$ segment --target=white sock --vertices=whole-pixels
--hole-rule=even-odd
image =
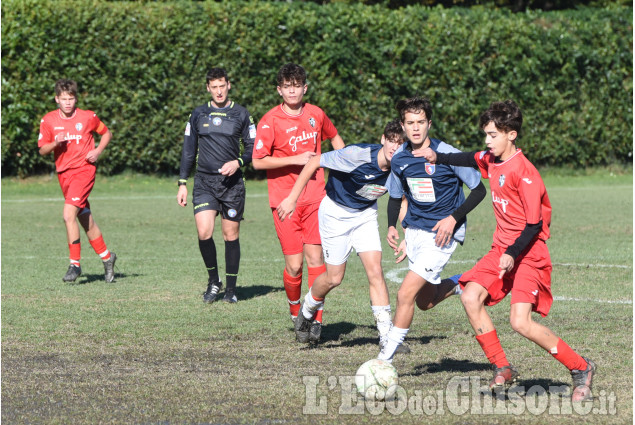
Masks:
[[[385,341],[388,333],[392,325],[391,318],[391,308],[389,304],[385,306],[371,306],[376,324],[378,330],[380,341]]]
[[[463,291],[460,284],[457,284],[454,289],[454,295],[460,295],[464,292]]]
[[[378,355],[378,359],[385,360],[391,362],[394,356],[396,349],[401,345],[405,338],[410,328],[402,329],[404,328],[399,328],[393,325],[390,329],[387,336],[386,343]]]
[[[305,297],[303,306],[302,311],[303,316],[307,319],[311,320],[314,316],[317,310],[323,308],[324,301],[315,301],[312,295],[311,290],[309,290]]]

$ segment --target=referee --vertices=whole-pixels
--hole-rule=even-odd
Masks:
[[[231,101],[227,96],[231,86],[226,70],[220,68],[213,68],[206,74],[206,87],[212,98],[209,102],[194,109],[186,125],[178,184],[177,203],[183,207],[187,205],[187,180],[196,161],[196,168],[192,198],[200,251],[208,273],[208,286],[203,295],[204,302],[211,303],[216,299],[222,287],[217,264],[216,246],[212,237],[217,214],[221,211],[221,225],[225,246],[225,264],[226,288],[223,300],[230,303],[237,303],[237,298],[235,292],[240,260],[239,225],[243,217],[245,202],[245,187],[241,167],[247,165],[251,161],[256,129],[252,118],[246,108]],[[241,139],[243,146],[243,151],[241,156]]]

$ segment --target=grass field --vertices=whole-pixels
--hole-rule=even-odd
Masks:
[[[377,337],[369,305],[367,281],[357,257],[351,257],[345,281],[327,297],[322,343],[315,349],[295,342],[281,281],[283,262],[268,206],[265,182],[248,182],[246,218],[241,227],[242,260],[239,279],[238,304],[203,304],[201,294],[206,284],[206,273],[199,253],[191,207],[181,208],[176,204],[176,180],[132,175],[98,179],[90,201],[109,248],[118,254],[116,281],[112,285],[103,283],[103,267],[82,233],[84,273],[74,285],[61,282],[68,263],[60,192],[55,178],[2,179],[2,394],[1,417],[3,423],[154,423],[167,424],[244,423],[263,424],[356,423],[508,424],[521,422],[538,424],[631,423],[633,419],[633,175],[599,172],[581,177],[552,174],[545,177],[553,207],[552,238],[549,242],[554,268],[552,285],[555,301],[548,318],[538,318],[582,354],[595,360],[599,368],[594,384],[595,401],[572,409],[569,401],[570,373],[547,353],[513,332],[508,322],[509,299],[489,309],[509,358],[521,371],[520,381],[505,394],[485,395],[478,392],[491,376],[488,362],[474,338],[457,296],[428,312],[417,311],[407,341],[413,352],[395,357],[394,363],[400,375],[400,399],[389,404],[367,403],[357,397],[351,383],[358,365],[378,354]],[[489,198],[469,216],[468,242],[457,250],[446,271],[451,275],[468,269],[490,246],[494,223]],[[386,244],[384,266],[393,304],[406,265],[395,265]],[[217,228],[215,236],[222,273],[224,269],[224,248]],[[385,233],[385,199],[381,200],[380,230]]]

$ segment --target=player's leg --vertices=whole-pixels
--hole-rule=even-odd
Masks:
[[[300,220],[304,256],[307,264],[308,280],[308,287],[311,288],[316,278],[327,270],[324,261],[323,250],[320,232],[319,214],[321,202],[317,202],[296,210]],[[316,322],[312,331],[314,340],[319,337],[320,328],[323,321],[323,307],[316,312],[314,320]],[[324,200],[330,199],[326,196]]]
[[[474,330],[476,339],[490,362],[494,370],[494,375],[490,383],[490,388],[501,387],[510,384],[516,380],[518,376],[517,370],[509,364],[493,323],[485,307],[485,301],[490,295],[485,287],[478,283],[471,281],[466,284],[461,296],[461,300],[469,321]]]
[[[462,291],[458,282],[458,277],[461,275],[456,275],[449,278],[443,279],[439,285],[426,285],[418,295],[417,293],[416,303],[418,308],[425,311],[432,308],[444,300],[454,295],[460,295]]]
[[[215,300],[222,286],[219,276],[217,257],[217,251],[215,242],[212,237],[215,225],[215,221],[218,211],[210,209],[194,209],[194,215],[198,238],[198,246],[208,274],[208,281],[207,288],[203,295],[204,302],[211,303]]]
[[[88,203],[78,214],[78,220],[85,232],[94,251],[102,260],[104,267],[104,276],[107,283],[113,282],[114,278],[114,268],[117,257],[115,253],[108,250],[101,231],[95,221],[89,205]]]
[[[301,311],[295,323],[295,330],[297,342],[318,342],[321,334],[321,321],[317,321],[317,313],[322,310],[325,297],[331,290],[340,285],[345,275],[346,262],[338,265],[326,264],[326,271],[317,277],[309,291],[304,298]]]
[[[240,222],[222,218],[221,223],[222,230],[225,246],[225,258],[226,290],[223,300],[230,303],[238,302],[235,293],[241,255],[239,237],[239,230]]]
[[[68,245],[69,247],[69,255],[70,265],[63,279],[64,282],[74,282],[81,274],[81,267],[80,263],[81,255],[81,250],[80,229],[77,221],[77,217],[79,210],[77,206],[69,204],[64,204],[63,211],[63,218],[65,225]]]
[[[596,366],[591,360],[582,357],[565,342],[545,326],[532,320],[532,311],[536,311],[544,316],[548,313],[552,300],[550,285],[551,266],[547,255],[541,255],[549,262],[549,266],[537,268],[522,262],[518,266],[512,291],[512,302],[510,314],[510,322],[513,329],[520,334],[538,345],[547,351],[570,371],[574,384],[574,388],[572,396],[572,401],[584,401],[592,398],[591,391],[592,381]],[[546,246],[534,246],[526,256],[534,255],[534,251],[547,252]]]

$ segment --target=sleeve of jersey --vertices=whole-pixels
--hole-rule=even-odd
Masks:
[[[101,135],[104,135],[108,130],[108,129],[104,123],[99,119],[97,115],[93,112],[90,121],[90,125],[91,131],[94,131]]]
[[[522,202],[527,224],[534,224],[539,223],[542,219],[542,208],[541,195],[543,184],[541,177],[537,174],[528,174],[524,175],[520,174],[517,176],[518,180],[518,185],[517,183],[518,192]]]
[[[185,130],[183,147],[181,160],[179,178],[182,180],[187,180],[190,175],[191,170],[194,163],[198,147],[197,148],[198,136],[196,131],[196,127],[193,122],[193,117],[190,115],[190,120],[187,122]]]
[[[42,119],[41,123],[40,124],[40,130],[38,138],[38,148],[50,143],[53,141],[53,136],[49,125]]]
[[[247,111],[243,124],[242,136],[244,148],[243,155],[239,159],[240,167],[248,164],[252,161],[252,157],[255,139],[257,131],[252,117]]]
[[[324,153],[320,156],[320,165],[321,167],[349,173],[363,164],[370,162],[371,156],[371,151],[369,147],[364,148],[352,145],[341,149]]]
[[[400,180],[398,176],[393,169],[390,174],[386,182],[387,190],[390,198],[397,198],[401,199],[403,195],[403,188]]]
[[[489,162],[488,159],[488,155],[486,151],[475,152],[474,157],[481,173],[481,176],[486,179],[488,178],[488,166]]]
[[[252,158],[260,159],[271,155],[273,150],[272,148],[274,139],[274,133],[273,124],[262,118],[257,127],[256,135],[255,140],[255,144],[253,151]]]
[[[326,140],[335,137],[338,133],[337,129],[325,113],[324,115],[324,119],[322,127],[322,140]]]

